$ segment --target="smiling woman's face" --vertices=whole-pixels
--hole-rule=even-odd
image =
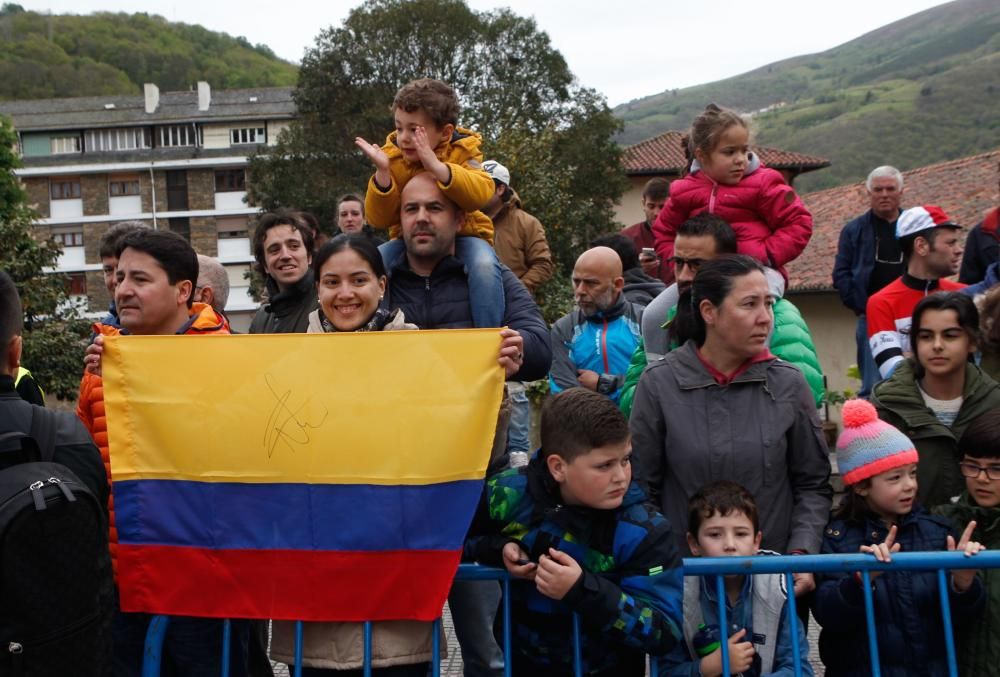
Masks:
[[[729,293],[718,307],[713,306],[707,301],[702,301],[702,310],[706,323],[706,333],[715,343],[734,355],[738,355],[745,359],[755,356],[766,347],[773,323],[773,308],[774,299],[764,274],[756,270],[735,278]]]
[[[385,290],[386,277],[377,277],[370,264],[351,248],[345,248],[329,257],[323,264],[319,272],[318,289],[319,302],[324,314],[333,326],[340,331],[353,331],[365,325],[375,313]]]

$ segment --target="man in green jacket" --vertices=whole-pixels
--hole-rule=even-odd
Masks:
[[[691,285],[701,264],[718,256],[737,253],[736,236],[729,224],[718,216],[706,212],[690,218],[678,228],[673,259],[676,281],[646,307],[642,320],[642,337],[632,356],[621,392],[619,406],[626,416],[630,415],[636,386],[647,364],[660,358],[675,347],[670,345],[665,328],[673,318],[679,296]],[[824,393],[822,368],[808,327],[797,308],[784,297],[784,279],[777,272],[769,271],[768,280],[776,300],[774,306],[774,324],[769,347],[774,355],[798,367],[803,373],[819,407]]]
[[[958,450],[962,456],[958,465],[965,481],[966,490],[951,502],[935,507],[934,512],[949,519],[958,527],[974,519],[977,526],[971,538],[991,549],[1000,548],[1000,408],[993,408],[982,413],[970,423],[959,443]],[[1000,569],[985,569],[981,573],[987,593],[987,600],[980,619],[967,625],[957,634],[960,674],[981,677],[1000,677]]]

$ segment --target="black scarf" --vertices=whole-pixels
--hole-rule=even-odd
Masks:
[[[358,332],[381,331],[396,317],[399,309],[389,310],[379,307],[367,323],[352,331]],[[318,311],[320,323],[324,332],[329,333],[340,331],[333,325],[325,315],[321,307]]]

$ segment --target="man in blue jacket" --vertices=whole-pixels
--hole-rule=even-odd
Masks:
[[[582,387],[608,396],[617,404],[632,354],[639,342],[642,307],[626,300],[623,293],[624,281],[621,260],[616,251],[608,247],[598,246],[581,253],[574,267],[572,280],[577,308],[555,322],[551,331],[553,362],[550,374],[550,388],[553,393],[575,387]]]
[[[900,207],[904,186],[903,175],[892,166],[879,166],[868,175],[866,186],[870,201],[870,210],[845,225],[841,232],[833,272],[833,284],[839,293],[843,304],[856,314],[857,363],[862,377],[862,386],[858,396],[867,397],[880,377],[869,347],[865,311],[868,298],[904,273],[902,250],[895,236],[895,224],[901,211]]]
[[[389,262],[391,277],[386,300],[388,306],[402,309],[407,320],[422,329],[454,329],[474,327],[467,274],[463,264],[455,255],[455,238],[466,218],[460,208],[448,198],[431,173],[421,173],[411,179],[402,189],[400,221],[405,250],[396,260]],[[530,381],[543,378],[552,362],[547,325],[528,290],[506,266],[502,266],[502,281],[504,293],[503,329],[499,330],[500,346],[497,362],[505,369],[507,380]],[[500,586],[494,581],[455,582],[449,600],[467,677],[498,677],[503,674],[503,656],[493,634],[493,625],[500,598]],[[498,426],[488,475],[506,466],[505,446],[507,420],[501,420]]]

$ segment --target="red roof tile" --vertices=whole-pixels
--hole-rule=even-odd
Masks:
[[[998,164],[1000,160],[1000,149],[983,154],[928,166],[904,172],[904,189],[903,208],[924,204],[940,205],[954,221],[966,227],[966,231],[981,221],[986,211],[1000,204],[1000,193],[998,189]],[[806,249],[800,257],[788,265],[790,289],[794,291],[820,291],[832,289],[832,271],[840,233],[846,223],[869,209],[867,193],[863,182],[815,192],[802,196],[814,219],[813,235]]]
[[[627,175],[668,174],[680,175],[687,164],[681,140],[683,133],[675,131],[670,131],[663,134],[627,147],[623,150],[623,163]],[[831,164],[828,159],[756,145],[755,149],[766,166],[776,169],[796,169],[803,172],[824,168]]]

